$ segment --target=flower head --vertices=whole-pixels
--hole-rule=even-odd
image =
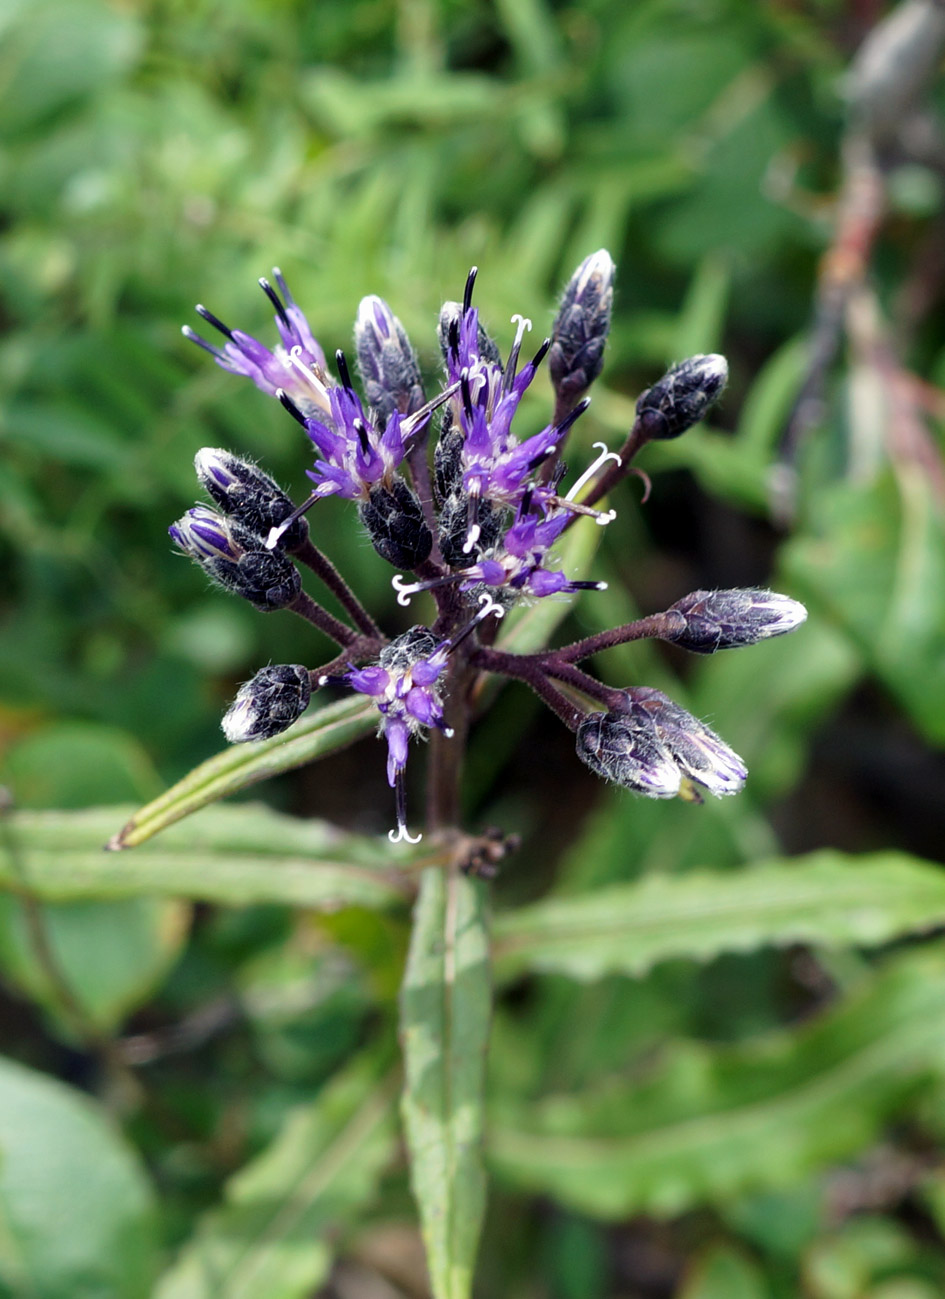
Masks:
[[[263,277],[258,282],[276,310],[275,321],[281,342],[272,350],[245,332],[231,329],[200,303],[195,310],[227,340],[220,347],[208,342],[187,325],[182,328],[185,337],[210,353],[221,367],[231,373],[249,378],[263,392],[276,397],[281,390],[289,393],[298,408],[307,415],[328,409],[326,366],[324,353],[313,335],[307,320],[292,298],[281,272],[276,268],[273,272],[277,290]]]

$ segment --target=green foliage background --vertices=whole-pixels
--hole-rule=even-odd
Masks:
[[[430,1021],[422,998],[443,952],[410,932],[409,884],[371,837],[389,823],[382,755],[371,740],[262,788],[279,812],[339,820],[349,834],[256,807],[211,808],[117,859],[99,850],[126,815],[220,748],[219,718],[236,686],[264,662],[320,661],[309,630],[236,605],[171,552],[165,527],[194,500],[193,452],[213,444],[251,455],[299,495],[307,463],[297,428],[261,394],[224,374],[179,337],[197,300],[255,334],[271,328],[255,279],[278,263],[328,352],[348,344],[358,299],[370,291],[392,303],[433,376],[435,313],[478,263],[477,297],[488,326],[507,344],[512,312],[529,314],[540,338],[572,267],[603,245],[619,264],[614,332],[581,443],[622,440],[638,393],[674,359],[715,349],[729,356],[733,381],[713,424],[645,454],[653,498],[642,510],[631,479],[592,566],[610,590],[584,598],[555,636],[606,628],[699,588],[769,583],[807,602],[811,621],[795,636],[698,663],[643,643],[612,651],[595,666],[609,682],[665,687],[745,755],[752,775],[744,796],[705,808],[647,803],[599,785],[575,762],[568,737],[523,689],[508,687],[473,735],[465,794],[470,825],[498,824],[524,839],[495,886],[463,895],[471,916],[492,907],[495,1001],[484,1135],[491,1181],[476,1292],[537,1298],[928,1299],[945,1291],[945,987],[942,760],[945,725],[945,557],[934,475],[886,453],[890,409],[871,369],[854,349],[837,364],[823,421],[800,450],[797,518],[789,530],[772,523],[771,466],[805,366],[804,337],[840,178],[843,73],[881,3],[625,0],[297,0],[4,0],[0,8],[0,590],[0,753],[17,810],[4,820],[0,938],[5,1058],[0,1069],[0,1297],[107,1299],[381,1294],[423,1296],[427,1284],[398,1132],[397,993],[408,964],[402,1030],[411,1040],[406,1128],[448,1157],[414,1170],[436,1295],[467,1295],[481,1188],[479,1111],[452,1101],[437,1115],[418,1070]],[[895,174],[872,272],[906,366],[932,385],[942,379],[940,176],[914,167]],[[402,627],[385,571],[345,510],[325,501],[315,535],[390,630]],[[926,311],[903,321],[905,288],[931,282]],[[473,974],[468,1009],[472,1054],[485,1020]],[[449,1081],[461,1091],[472,1068],[459,1044]],[[485,956],[468,938],[459,960],[475,972]],[[548,404],[536,396],[521,419],[544,424]]]

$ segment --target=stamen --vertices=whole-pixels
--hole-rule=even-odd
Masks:
[[[343,387],[348,390],[352,390],[352,385],[346,357],[343,351],[340,349],[335,352],[335,360],[338,371]]]
[[[285,307],[283,303],[269,282],[265,277],[259,277],[258,282],[263,291],[273,306],[279,318],[285,326],[290,327],[290,322]]]
[[[275,548],[286,531],[303,515],[309,510],[320,497],[316,491],[289,515],[281,524],[270,529],[265,544],[266,549],[271,550]]]
[[[216,358],[221,358],[223,354],[219,349],[200,336],[189,325],[183,325],[181,329],[182,334],[189,340],[208,352]]]
[[[464,368],[461,374],[459,382],[464,410],[468,418],[472,420],[473,414],[472,397],[470,385],[470,376],[468,368]]]
[[[463,300],[463,314],[467,314],[471,307],[473,290],[478,272],[478,267],[475,266],[470,269],[465,286]]]
[[[432,399],[402,422],[401,427],[401,435],[406,442],[427,420],[433,412],[448,401],[460,389],[460,383],[456,382],[448,387],[436,397]]]
[[[570,429],[578,418],[585,412],[591,403],[590,398],[585,396],[573,409],[555,428],[559,442]]]
[[[532,330],[532,321],[517,313],[511,317],[512,324],[518,321],[516,335],[509,353],[508,361],[502,379],[502,387],[504,392],[508,392],[511,388],[516,373],[520,351],[525,332]]]
[[[354,421],[354,427],[358,438],[361,451],[364,456],[368,456],[371,451],[367,430],[363,421],[359,418]]]
[[[447,335],[450,353],[454,356],[458,355],[460,337],[458,320],[454,319],[450,321]]]
[[[543,360],[550,348],[552,339],[549,337],[544,340],[532,359],[531,365],[537,369]]]
[[[415,844],[421,841],[422,835],[412,836],[408,832],[406,822],[406,793],[403,772],[399,771],[396,776],[395,787],[395,792],[397,823],[397,830],[387,832],[390,843],[404,842]]]
[[[195,308],[196,312],[205,320],[225,336],[232,341],[233,336],[230,328],[204,306],[198,303]]]
[[[306,418],[300,409],[287,392],[284,389],[278,388],[275,394],[277,398],[290,415],[304,428],[306,424]]]
[[[570,583],[571,590],[590,590],[603,591],[608,589],[608,583],[599,581],[578,580]]]
[[[612,460],[618,464],[622,462],[619,454],[609,450],[604,442],[595,442],[592,447],[599,450],[599,455],[585,471],[571,488],[565,497],[565,501],[574,501],[577,495],[590,480],[603,466],[607,461]]]

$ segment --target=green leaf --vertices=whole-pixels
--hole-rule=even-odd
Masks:
[[[844,483],[823,491],[816,500],[810,535],[796,537],[782,552],[783,565],[800,596],[810,603],[812,618],[829,618],[847,634],[867,664],[904,705],[916,726],[935,743],[945,743],[945,659],[940,651],[945,633],[945,605],[937,595],[945,588],[945,532],[941,512],[927,478],[918,467],[902,467],[895,480],[887,474],[868,485]]]
[[[379,1177],[396,1152],[396,1082],[392,1076],[378,1078],[377,1062],[361,1060],[331,1081],[314,1102],[292,1111],[273,1143],[229,1182],[223,1205],[207,1214],[155,1291],[155,1299],[303,1299],[319,1288],[333,1261],[330,1235],[353,1218],[374,1197]]]
[[[482,885],[458,873],[427,869],[422,877],[402,995],[402,1036],[406,1073],[402,1109],[411,1161],[411,1181],[419,1209],[434,1299],[468,1299],[485,1203],[485,1177],[482,1162],[484,1060],[490,1020],[490,980]]]
[[[206,808],[184,826],[169,827],[158,844],[147,844],[132,854],[103,853],[101,843],[127,809],[109,808],[70,813],[18,812],[8,816],[11,838],[20,859],[18,867],[7,853],[0,853],[0,886],[29,889],[30,893],[45,900],[173,895],[237,906],[268,902],[330,910],[343,906],[389,907],[413,895],[413,886],[396,868],[409,866],[419,854],[393,850],[387,842],[343,832],[324,822],[287,817],[258,804]],[[420,859],[426,864],[438,860],[426,851]]]
[[[116,850],[139,845],[169,825],[211,802],[239,791],[256,782],[284,772],[337,751],[372,729],[376,722],[376,711],[369,700],[356,695],[322,709],[295,724],[288,733],[271,739],[232,746],[201,764],[159,797],[138,811],[108,844]]]
[[[694,1271],[680,1292],[679,1299],[768,1299],[769,1290],[761,1271],[742,1254],[729,1247],[715,1246],[696,1262]]]
[[[69,1005],[64,1007],[57,980],[63,981],[86,1019],[103,1033],[113,1032],[126,1016],[147,1000],[177,958],[188,932],[190,908],[178,902],[140,898],[114,902],[87,901],[41,906],[33,914],[43,928],[45,947],[58,975],[51,978],[49,967],[36,943],[35,934],[21,900],[0,896],[0,969],[5,977],[66,1025],[71,1033],[77,1031]]]
[[[0,1057],[0,1292],[25,1299],[142,1299],[151,1295],[156,1259],[156,1235],[151,1191],[143,1170],[123,1140],[90,1100],[54,1080]]]
[[[613,1220],[638,1211],[671,1216],[701,1202],[723,1203],[742,1191],[788,1186],[815,1169],[851,1155],[876,1138],[881,1126],[930,1071],[945,1065],[945,964],[940,948],[893,964],[874,979],[865,980],[856,994],[812,1023],[744,1045],[724,1049],[677,1042],[639,1081],[621,1079],[580,1096],[554,1096],[526,1106],[510,1105],[498,1109],[490,1133],[491,1163],[511,1184],[550,1196],[581,1212]]]
[[[945,876],[940,867],[894,852],[857,857],[826,850],[796,860],[768,862],[740,872],[693,871],[682,876],[650,875],[632,883],[605,888],[579,896],[548,900],[501,915],[495,919],[493,955],[498,978],[508,978],[529,970],[562,973],[588,982],[615,973],[642,975],[660,961],[679,957],[706,960],[725,952],[744,952],[769,944],[809,943],[832,947],[853,944],[879,944],[902,934],[921,932],[945,923]]]

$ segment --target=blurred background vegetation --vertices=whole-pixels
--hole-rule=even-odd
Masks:
[[[945,575],[940,458],[945,376],[943,176],[933,157],[882,157],[883,214],[867,240],[869,272],[845,306],[841,341],[802,437],[784,439],[808,369],[820,260],[835,239],[850,125],[843,79],[857,48],[893,7],[874,0],[477,0],[2,0],[0,7],[0,752],[3,781],[23,811],[142,803],[222,746],[218,720],[238,685],[264,663],[325,659],[309,628],[238,605],[172,552],[165,527],[194,501],[193,453],[206,444],[250,455],[301,498],[308,459],[297,428],[270,400],[222,372],[179,336],[197,301],[267,340],[271,313],[254,280],[279,264],[327,352],[347,346],[359,297],[377,292],[392,304],[434,377],[436,312],[479,264],[478,305],[505,348],[515,310],[531,316],[540,340],[571,269],[602,245],[618,262],[615,320],[604,375],[579,437],[622,441],[638,392],[686,354],[723,351],[733,379],[712,423],[641,458],[654,486],[645,508],[631,479],[594,563],[610,590],[581,599],[558,638],[610,626],[702,587],[769,584],[807,602],[811,621],[793,637],[701,662],[645,643],[609,652],[595,666],[611,683],[666,687],[746,757],[752,775],[743,797],[707,808],[647,803],[601,785],[574,759],[572,738],[519,686],[509,686],[473,735],[465,791],[468,824],[520,833],[523,845],[492,888],[496,912],[654,877],[731,873],[828,849],[828,862],[891,851],[940,860],[945,829]],[[713,951],[683,937],[630,967],[535,973],[506,956],[490,1057],[492,1181],[478,1292],[542,1299],[932,1298],[945,1292],[945,947],[905,935],[945,923],[930,869],[898,928],[882,899],[844,941],[803,942],[806,920],[778,934],[745,928]],[[14,891],[0,897],[3,1194],[12,1227],[0,1233],[0,1295],[110,1299],[251,1294],[383,1299],[426,1294],[422,1255],[397,1140],[385,1126],[348,1129],[347,1179],[316,1205],[293,1155],[366,1103],[388,1063],[409,919],[406,908],[315,911],[137,897],[28,904]],[[372,739],[261,788],[272,807],[372,834],[390,823],[383,753]],[[314,535],[391,632],[407,625],[379,562],[347,510],[322,504]],[[240,1238],[240,1205],[256,1188],[291,1211]],[[117,814],[82,823],[90,851],[120,825]],[[539,379],[522,420],[539,428],[551,407]],[[210,1241],[222,1282],[194,1263],[194,1240]],[[924,91],[934,116],[943,94],[934,79]],[[857,897],[831,912],[857,923]],[[168,841],[186,856],[187,822]],[[15,820],[3,848],[17,858]]]

